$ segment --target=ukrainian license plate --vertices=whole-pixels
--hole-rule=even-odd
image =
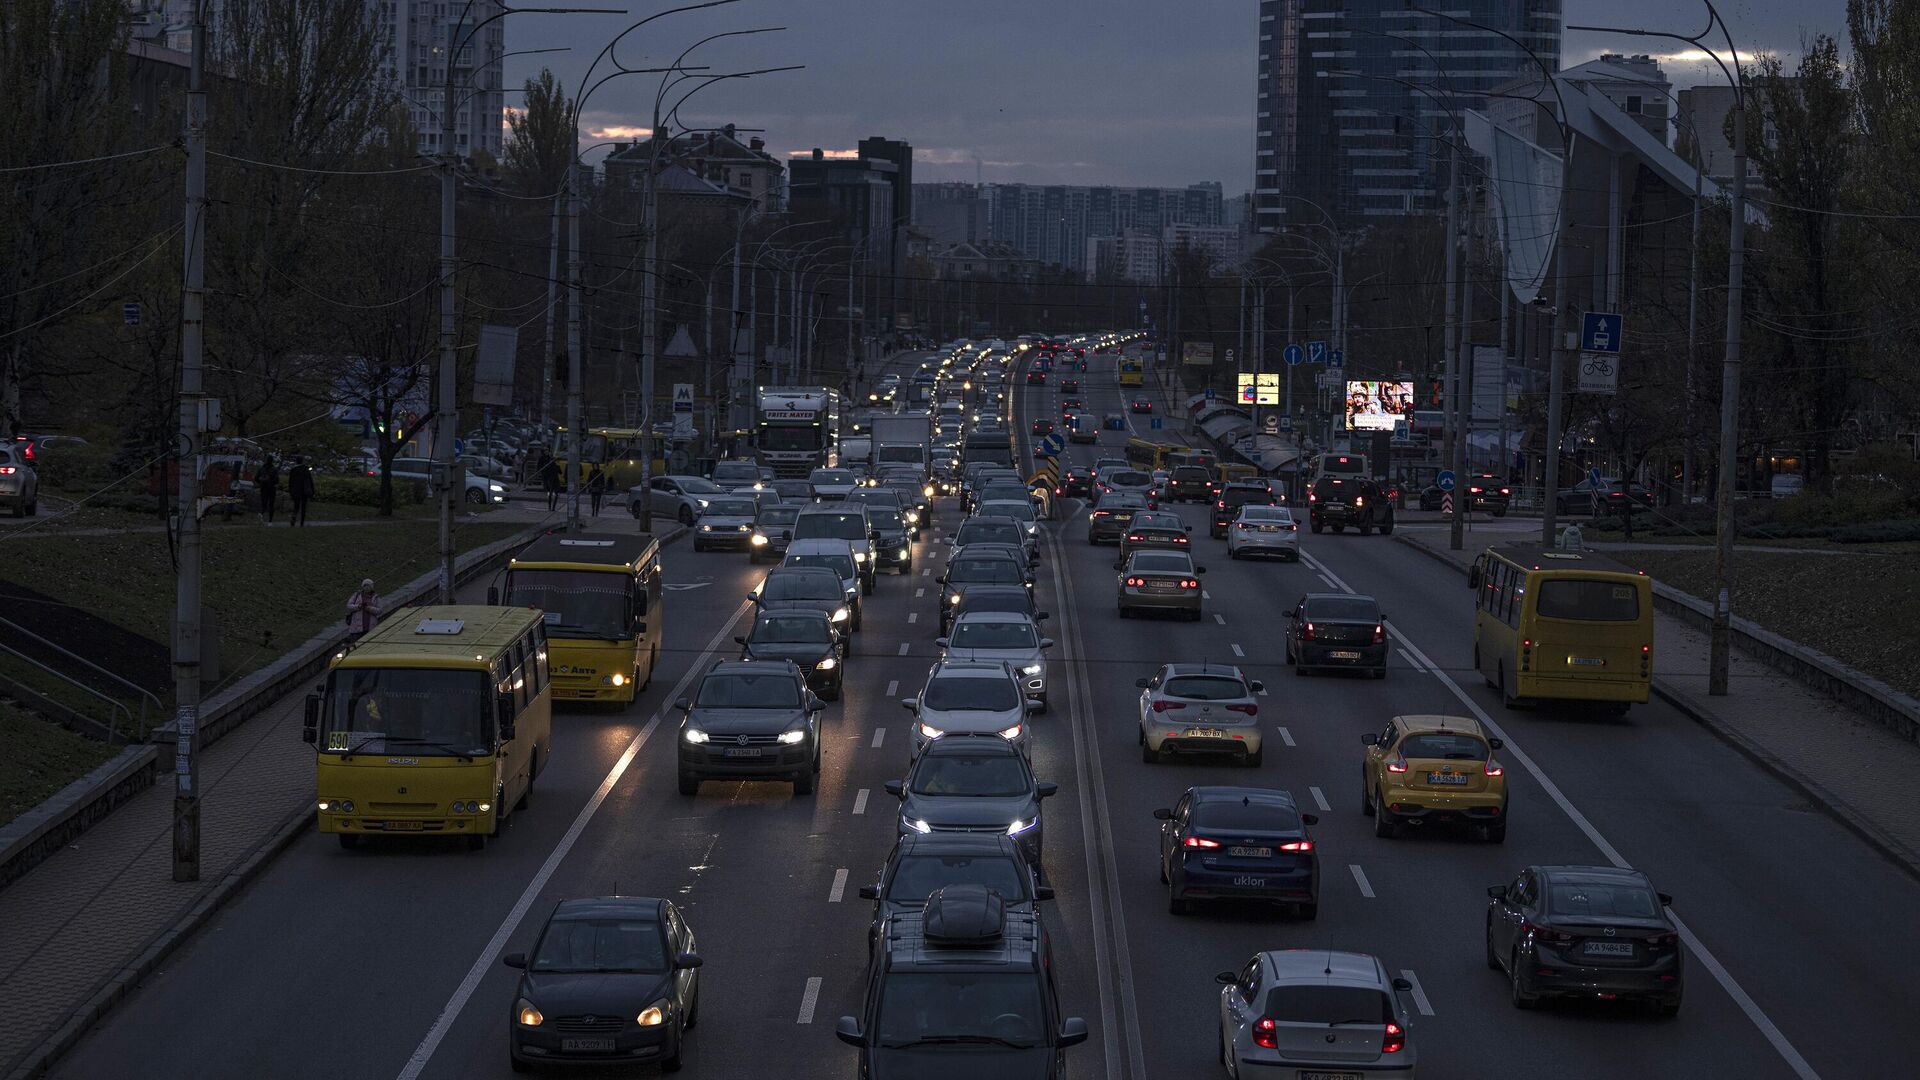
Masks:
[[[1185,730],[1184,735],[1188,737],[1213,738],[1226,738],[1226,733],[1218,729],[1206,728],[1190,728]]]
[[[1427,782],[1431,785],[1440,785],[1463,786],[1468,783],[1469,777],[1465,774],[1441,773],[1428,773]]]
[[[731,758],[756,758],[761,756],[762,749],[758,747],[730,747],[724,749],[724,756]]]
[[[1613,957],[1632,957],[1634,953],[1634,946],[1629,942],[1617,942],[1587,941],[1582,948],[1585,955]]]
[[[1361,654],[1356,651],[1334,651],[1329,654],[1331,658],[1337,660],[1357,660],[1361,658]]]
[[[1601,667],[1605,666],[1605,660],[1602,658],[1580,657],[1569,657],[1569,664],[1576,666]]]
[[[386,821],[384,826],[387,831],[421,831],[424,826],[424,822],[417,820],[399,820],[395,821]]]
[[[1272,856],[1272,849],[1268,847],[1236,847],[1228,848],[1228,854],[1235,857],[1254,858],[1267,858]]]
[[[1309,1071],[1302,1071],[1297,1072],[1297,1080],[1363,1080],[1362,1074],[1353,1072]]]
[[[562,1037],[562,1052],[612,1052],[615,1048],[615,1040],[611,1037]]]
[[[1259,527],[1259,531],[1263,533],[1275,533],[1280,531],[1280,527],[1275,525],[1263,525]]]
[[[1173,593],[1179,591],[1179,585],[1171,583],[1162,583],[1156,582],[1150,584],[1149,588],[1151,592],[1160,593]]]

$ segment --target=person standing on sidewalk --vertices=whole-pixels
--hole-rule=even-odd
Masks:
[[[539,468],[539,478],[547,497],[547,511],[551,513],[556,511],[559,497],[563,489],[561,469],[557,458],[545,454]]]
[[[311,470],[302,457],[295,457],[288,473],[288,491],[292,504],[292,511],[290,515],[290,525],[306,526],[308,505],[315,495],[315,484]]]
[[[597,518],[600,512],[607,485],[607,477],[601,465],[596,463],[592,468],[587,484],[591,507],[591,516]]]
[[[261,512],[266,523],[272,524],[275,516],[279,481],[278,465],[269,453],[256,472],[255,481],[259,496]]]
[[[375,589],[375,584],[371,578],[363,580],[358,591],[349,597],[347,603],[347,627],[349,640],[356,640],[373,629],[383,611],[381,601]]]

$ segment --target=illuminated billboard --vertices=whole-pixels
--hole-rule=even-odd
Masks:
[[[1273,373],[1243,373],[1237,375],[1237,401],[1244,405],[1276,406],[1280,404],[1279,374]]]
[[[1413,384],[1408,382],[1347,381],[1346,386],[1345,424],[1349,430],[1390,431],[1410,418],[1414,410]]]

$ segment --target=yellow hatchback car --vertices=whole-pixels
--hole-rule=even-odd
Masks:
[[[1505,770],[1493,755],[1504,746],[1501,739],[1488,737],[1474,718],[1438,715],[1395,716],[1381,733],[1361,736],[1367,748],[1363,765],[1362,810],[1375,818],[1375,836],[1394,837],[1404,828],[1444,822],[1477,827],[1491,843],[1504,842],[1510,809]]]

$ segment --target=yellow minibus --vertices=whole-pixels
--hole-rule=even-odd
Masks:
[[[489,589],[489,602],[541,610],[551,649],[554,700],[629,703],[649,683],[657,662],[662,632],[662,588],[658,540],[650,534],[556,533],[536,539],[514,557],[505,570],[504,593]]]
[[[1644,574],[1592,552],[1520,544],[1489,547],[1470,570],[1469,582],[1476,595],[1474,664],[1489,686],[1499,689],[1508,708],[1530,701],[1581,701],[1607,703],[1623,714],[1633,704],[1649,700],[1653,622],[1652,581]]]

